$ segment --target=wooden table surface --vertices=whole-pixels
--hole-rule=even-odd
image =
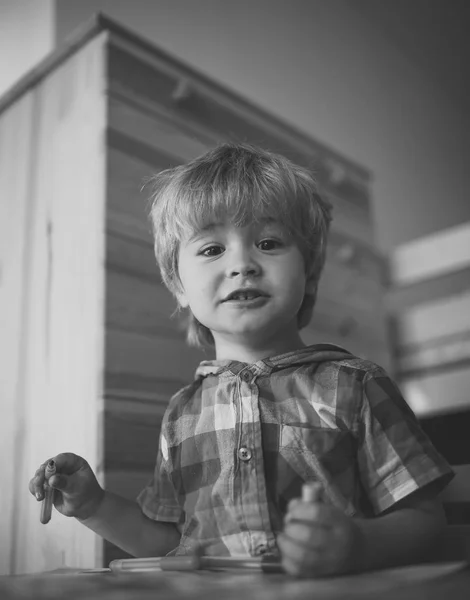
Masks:
[[[184,572],[162,572],[151,574],[116,575],[107,573],[97,573],[89,574],[66,570],[35,575],[0,576],[0,599],[5,600],[65,600],[154,600],[161,598],[172,600],[199,598],[206,600],[303,600],[320,598],[330,600],[363,600],[371,598],[410,600],[468,600],[470,596],[470,565],[465,563],[444,563],[439,564],[388,570],[353,576],[308,580],[299,580],[280,574],[258,574],[239,572],[210,572],[206,571]]]

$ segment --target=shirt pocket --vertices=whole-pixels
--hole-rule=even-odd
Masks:
[[[349,434],[338,429],[299,426],[282,424],[280,432],[280,444],[281,450],[308,455],[310,453],[319,458],[326,456],[336,448],[344,436]]]
[[[353,515],[355,511],[349,499],[345,498],[338,488],[335,482],[334,468],[342,462],[349,464],[348,468],[353,468],[354,458],[348,442],[349,433],[338,429],[305,427],[290,425],[282,425],[280,432],[280,446],[279,451],[282,457],[301,479],[305,482],[318,482],[322,485],[323,500],[340,508],[347,514]]]

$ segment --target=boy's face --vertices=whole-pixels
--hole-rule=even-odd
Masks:
[[[177,297],[183,307],[189,307],[196,318],[213,333],[216,348],[221,340],[242,344],[259,344],[266,340],[275,340],[277,336],[284,339],[298,335],[297,315],[304,297],[307,285],[304,260],[298,247],[281,224],[272,220],[236,227],[228,221],[214,224],[194,234],[181,242],[179,257],[179,275],[184,291]]]

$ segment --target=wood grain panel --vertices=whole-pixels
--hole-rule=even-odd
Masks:
[[[135,500],[139,494],[147,485],[153,475],[153,466],[147,470],[139,470],[110,468],[106,471],[105,480],[105,488],[111,492],[130,500]]]
[[[105,400],[131,401],[133,406],[133,410],[138,410],[139,402],[154,402],[167,404],[170,397],[174,394],[181,388],[188,384],[188,380],[182,378],[170,378],[157,373],[149,376],[121,371],[122,372],[111,372],[107,371],[105,374]]]
[[[152,167],[135,158],[109,147],[107,177],[108,184],[107,197],[107,227],[109,231],[116,233],[152,244],[151,226],[148,218],[149,198],[149,191],[143,192],[143,187],[151,176],[169,165],[164,164],[163,159],[159,164],[155,163]]]
[[[113,270],[144,278],[150,282],[161,283],[161,279],[159,270],[157,266],[151,239],[141,240],[108,229],[106,237],[106,267]]]
[[[317,143],[251,105],[241,98],[229,93],[216,84],[190,73],[184,65],[175,62],[170,66],[157,56],[141,59],[126,50],[113,40],[110,50],[109,65],[112,92],[145,102],[157,103],[169,113],[173,112],[187,123],[194,122],[224,138],[255,143],[291,158],[296,163],[311,167],[321,159],[318,170],[322,175],[326,174],[331,187],[337,190],[338,195],[349,196],[356,205],[368,206],[367,173],[342,157],[334,154]]]
[[[23,264],[15,264],[26,284],[18,301],[21,305],[21,377],[15,400],[18,411],[13,431],[18,446],[15,455],[15,473],[12,481],[2,480],[15,499],[15,539],[13,572],[27,572],[54,569],[66,564],[72,567],[88,566],[101,555],[94,534],[71,519],[53,518],[46,528],[40,524],[37,504],[27,492],[27,483],[41,462],[57,453],[70,450],[85,456],[101,477],[99,426],[101,415],[103,358],[101,333],[103,329],[103,293],[105,157],[104,137],[105,123],[103,37],[96,38],[37,84],[32,93],[31,121],[24,112],[19,121],[13,120],[14,136],[10,136],[9,164],[2,158],[2,166],[27,187],[27,195],[22,199],[19,193],[8,198],[11,206],[25,202],[29,218],[27,223],[16,220],[17,229],[9,234],[27,237]],[[21,150],[21,143],[31,150],[25,152],[22,175],[15,170],[15,163],[22,161],[13,150]]]
[[[161,283],[147,281],[140,278],[109,269],[106,274],[106,323],[108,327],[122,330],[126,330],[151,336],[159,336],[184,338],[186,332],[182,329],[180,320],[172,317],[176,307],[176,300]]]
[[[30,182],[34,172],[34,151],[37,141],[34,125],[35,109],[34,94],[30,92],[0,115],[0,193],[2,198],[0,202],[0,261],[1,283],[0,306],[0,351],[2,374],[0,378],[0,391],[2,410],[2,419],[0,425],[0,454],[3,458],[0,464],[0,476],[3,484],[9,493],[2,494],[0,529],[1,548],[0,555],[0,575],[14,572],[16,560],[16,537],[19,517],[16,495],[20,493],[17,474],[18,462],[22,462],[26,432],[22,426],[27,414],[27,402],[22,393],[25,355],[27,351],[27,325],[25,317],[27,300],[31,293],[28,265],[29,257],[28,247],[31,228]]]
[[[188,347],[183,339],[179,340],[164,337],[154,338],[123,331],[110,330],[106,331],[106,359],[107,371],[112,374],[125,374],[134,376],[153,377],[162,377],[170,380],[191,382],[194,377],[194,372],[200,361],[206,359],[211,356],[195,349]]]
[[[215,140],[211,141],[207,139],[203,140],[181,119],[177,119],[168,111],[162,111],[162,107],[156,104],[153,110],[146,109],[125,96],[113,96],[111,91],[108,108],[109,112],[109,125],[110,129],[147,146],[164,150],[167,155],[180,158],[182,162],[186,162],[202,154],[215,144]]]
[[[149,403],[147,412],[132,410],[124,411],[115,409],[112,402],[107,402],[104,424],[104,457],[105,471],[114,470],[130,470],[137,472],[151,473],[155,463],[161,423],[163,412],[166,407],[157,403]]]

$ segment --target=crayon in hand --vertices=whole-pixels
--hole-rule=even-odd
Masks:
[[[42,524],[46,524],[50,521],[52,512],[53,501],[54,495],[54,489],[47,485],[44,487],[45,495],[44,499],[41,506],[40,521]],[[50,460],[46,465],[45,474],[45,478],[47,482],[50,477],[56,473],[56,466],[54,460]]]
[[[321,483],[315,482],[304,483],[302,489],[302,502],[322,502],[322,488]]]

